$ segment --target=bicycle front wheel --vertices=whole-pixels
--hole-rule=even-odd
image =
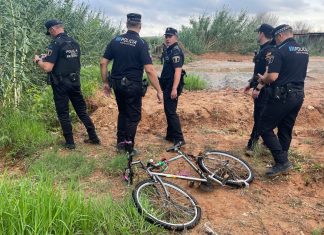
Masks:
[[[162,226],[167,229],[180,231],[186,229],[190,229],[197,225],[201,217],[201,209],[198,205],[197,201],[188,193],[185,190],[174,184],[169,182],[163,181],[163,185],[151,179],[140,182],[135,188],[132,195],[139,212],[143,214],[148,221]],[[166,191],[168,192],[169,196],[167,196]]]
[[[204,153],[202,157],[198,158],[198,164],[201,169],[205,172],[211,175],[216,179],[220,181],[225,185],[243,187],[247,185],[253,180],[254,176],[253,172],[251,168],[248,163],[241,159],[228,153],[220,151],[215,150],[211,150]]]

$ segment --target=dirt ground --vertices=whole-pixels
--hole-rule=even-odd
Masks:
[[[296,153],[290,156],[295,164],[295,170],[288,175],[270,179],[264,177],[266,166],[271,160],[271,156],[248,157],[244,155],[244,148],[248,139],[252,125],[252,116],[253,102],[250,95],[243,94],[242,89],[250,77],[253,66],[250,56],[242,56],[223,54],[207,54],[184,66],[188,73],[198,74],[208,82],[209,90],[194,92],[186,92],[180,97],[178,109],[186,141],[185,151],[196,154],[205,149],[216,149],[234,152],[247,160],[254,169],[256,174],[255,180],[248,189],[234,189],[217,186],[213,192],[208,193],[199,191],[198,188],[189,188],[185,182],[178,182],[197,199],[202,209],[202,219],[198,226],[192,230],[183,232],[183,234],[205,234],[205,227],[209,226],[218,234],[309,234],[316,229],[324,227],[324,173],[323,169],[324,157],[324,97],[323,93],[324,83],[324,58],[311,58],[306,83],[306,98],[295,125],[291,149]],[[164,151],[170,144],[163,140],[166,124],[162,104],[158,104],[153,89],[149,89],[147,94],[143,100],[142,119],[138,129],[136,144],[141,153],[139,159],[170,157],[174,156]],[[114,98],[105,98],[99,91],[91,101],[97,108],[92,117],[97,127],[103,143],[102,148],[114,152],[117,110]],[[104,180],[113,180],[115,187],[110,191],[117,197],[121,195],[128,189],[120,182],[120,178],[113,177]],[[183,163],[179,161],[177,169],[184,171],[189,168]],[[97,180],[108,176],[98,174]]]
[[[306,84],[306,94],[304,103],[297,120],[293,133],[293,140],[291,145],[292,153],[290,157],[294,164],[295,168],[289,175],[268,179],[264,175],[267,166],[272,160],[268,153],[254,158],[245,156],[244,151],[253,123],[252,117],[253,103],[251,96],[243,93],[243,88],[247,81],[252,75],[253,64],[250,56],[233,55],[219,53],[203,55],[185,66],[186,72],[198,74],[208,82],[208,90],[193,92],[185,91],[179,99],[178,111],[181,121],[185,138],[187,143],[184,148],[185,152],[195,154],[207,149],[215,149],[233,152],[247,161],[253,168],[256,176],[249,188],[238,189],[216,186],[212,192],[201,192],[197,187],[191,188],[183,181],[178,182],[196,198],[202,209],[202,218],[199,224],[193,229],[179,234],[206,234],[206,226],[211,227],[216,234],[310,234],[317,229],[324,228],[324,99],[323,91],[324,85],[324,58],[316,57],[311,57]],[[143,100],[142,117],[136,137],[136,146],[140,152],[138,159],[145,160],[152,158],[158,160],[164,157],[169,158],[175,155],[164,150],[171,145],[164,140],[166,126],[166,122],[162,104],[157,103],[156,95],[153,89],[149,87],[148,92]],[[88,158],[95,158],[101,153],[105,152],[110,156],[115,156],[117,108],[115,100],[103,96],[102,92],[98,91],[95,96],[88,101],[94,111],[91,116],[98,130],[103,145],[96,147],[89,147]],[[102,187],[100,193],[105,194],[110,193],[117,199],[125,195],[130,190],[122,181],[120,176],[109,176],[97,169],[90,178],[85,180],[85,184],[94,184],[107,185]],[[77,145],[82,146],[85,130],[80,124],[75,127]],[[174,173],[188,172],[190,167],[179,161],[176,165]]]

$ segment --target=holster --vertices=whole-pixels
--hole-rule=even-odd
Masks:
[[[177,95],[180,96],[183,90],[185,84],[184,79],[187,75],[185,70],[182,69],[181,74],[180,80],[178,86],[177,91]]]
[[[69,78],[71,82],[76,82],[80,81],[80,75],[77,73],[71,73],[67,76],[68,78],[68,80]]]
[[[274,87],[273,89],[273,93],[272,97],[277,100],[285,100],[287,97],[287,91],[286,87],[282,86],[280,87]]]

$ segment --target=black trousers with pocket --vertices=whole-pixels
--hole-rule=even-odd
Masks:
[[[264,111],[269,98],[269,93],[267,89],[270,89],[266,87],[264,87],[260,92],[258,98],[254,99],[254,110],[253,114],[254,122],[253,128],[251,133],[250,138],[247,145],[248,148],[252,148],[257,142],[260,136],[260,120],[261,116]]]
[[[266,146],[268,147],[272,154],[276,163],[282,164],[288,161],[288,151],[291,143],[292,137],[292,131],[298,114],[302,106],[304,98],[304,92],[301,88],[300,90],[293,90],[288,92],[285,99],[276,99],[271,97],[268,102],[264,111],[261,116],[260,123],[260,133],[263,139]],[[278,127],[278,133],[276,135],[273,130]]]
[[[164,111],[166,116],[167,122],[167,129],[166,138],[174,141],[175,144],[179,142],[180,141],[184,141],[184,139],[178,114],[176,113],[178,102],[178,97],[175,99],[171,99],[171,90],[169,89],[165,89],[164,91],[163,89],[164,107]]]
[[[114,80],[114,91],[119,112],[118,116],[117,129],[117,144],[124,141],[131,141],[134,147],[136,133],[137,131],[137,127],[141,119],[142,97],[142,83],[128,80],[126,84],[122,84],[120,80]]]
[[[67,143],[74,143],[73,138],[71,119],[69,113],[69,102],[70,100],[75,110],[77,115],[84,125],[88,133],[89,138],[93,139],[98,138],[95,131],[95,127],[92,121],[87,112],[86,104],[83,97],[81,90],[80,82],[76,81],[72,82],[68,78],[64,78],[57,84],[52,84],[53,93],[56,110],[58,118],[62,128],[64,137],[65,137]]]

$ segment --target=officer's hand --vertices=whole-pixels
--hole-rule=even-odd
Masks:
[[[248,93],[251,88],[249,83],[244,89],[244,93]]]
[[[176,99],[177,97],[177,89],[172,89],[171,94],[171,99]]]
[[[257,99],[260,93],[261,92],[254,89],[252,93],[252,97],[255,99]]]
[[[35,55],[33,59],[33,63],[34,62],[41,60],[42,59],[38,56],[40,55]]]
[[[163,102],[163,93],[161,92],[157,92],[157,94],[158,102],[161,103]]]
[[[104,83],[103,90],[104,95],[108,97],[111,95],[111,89],[108,84]]]

